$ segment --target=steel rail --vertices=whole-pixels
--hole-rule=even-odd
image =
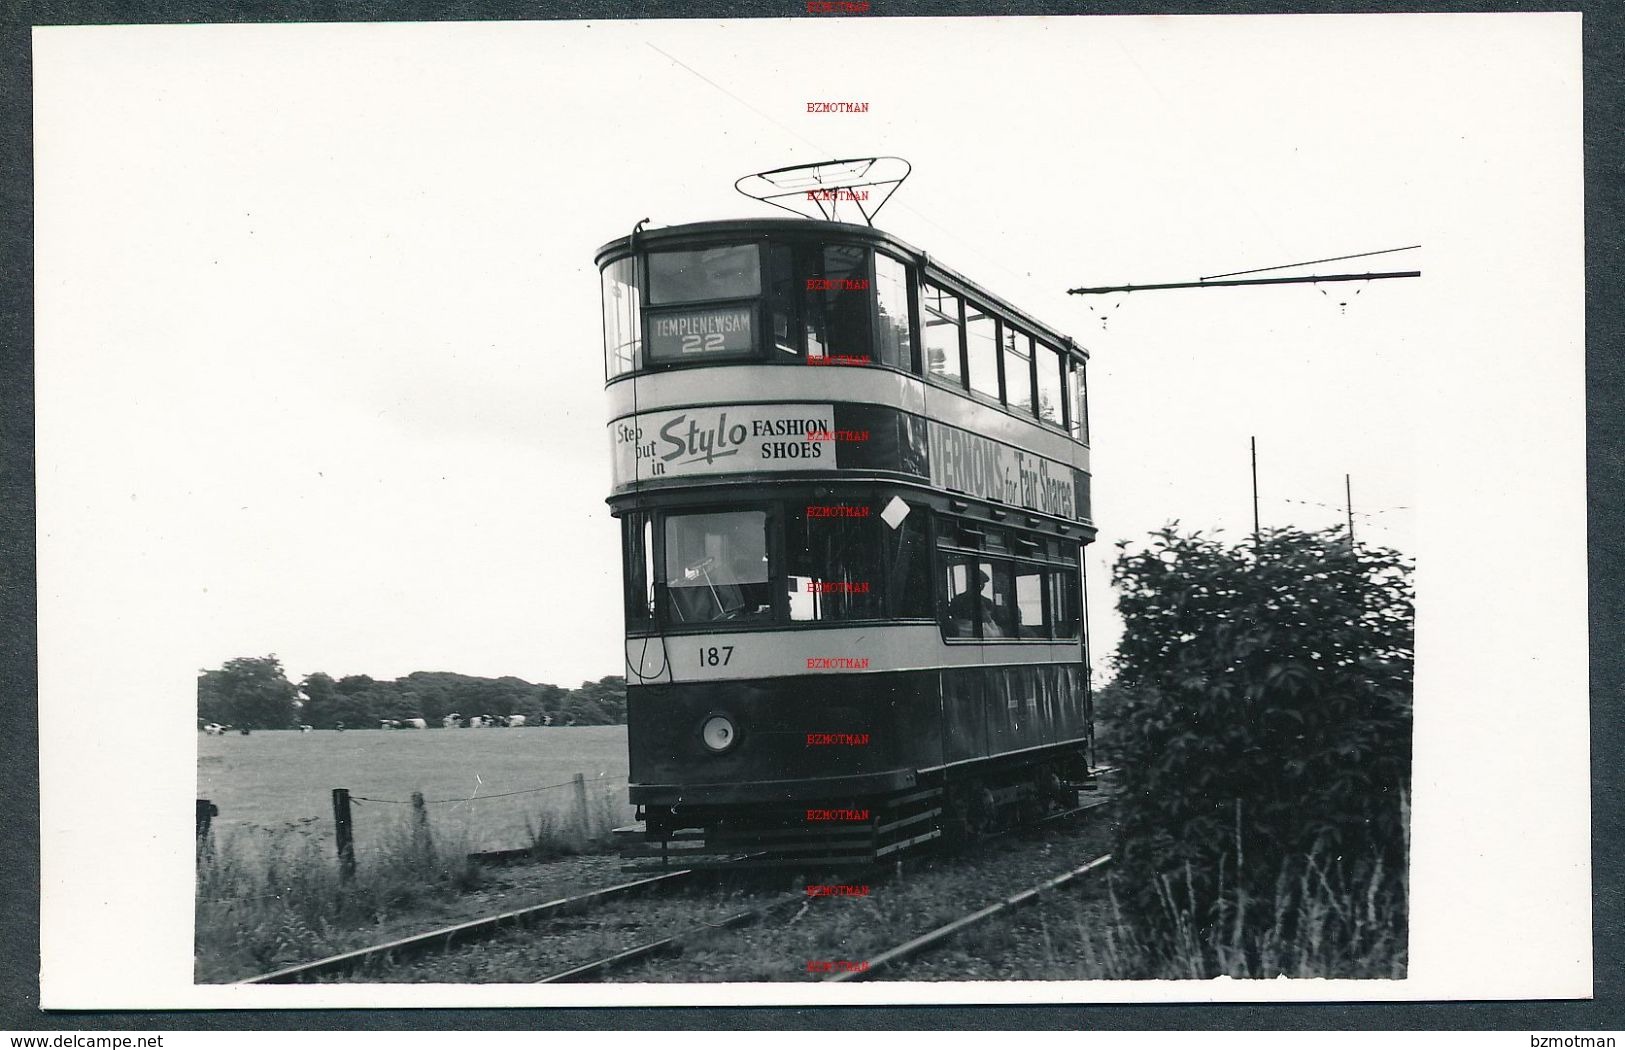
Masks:
[[[630,948],[614,954],[537,980],[535,984],[585,982],[600,980],[611,971],[648,958],[679,952],[683,945],[718,930],[750,925],[774,911],[783,910],[802,901],[795,899],[778,901],[766,906],[729,916],[716,923],[693,927],[660,939]]]
[[[1037,900],[1041,894],[1060,888],[1110,863],[1113,855],[1105,854],[1072,870],[956,920],[886,951],[868,960],[863,969],[842,972],[826,977],[825,981],[852,981],[866,979],[878,970],[921,954],[967,929],[997,915]]]
[[[239,984],[272,984],[295,983],[307,978],[355,971],[372,962],[385,959],[395,960],[466,944],[554,917],[572,913],[602,902],[636,894],[656,886],[687,881],[697,874],[691,868],[676,871],[620,884],[427,932],[289,967],[235,982]]]
[[[709,935],[718,930],[731,929],[751,925],[771,914],[800,905],[804,907],[820,897],[776,901],[758,908],[731,915],[716,923],[707,923],[588,962],[537,980],[535,984],[587,982],[602,980],[612,971],[655,957],[679,953],[684,945]],[[1036,821],[1017,825],[985,838],[982,843],[990,843],[1008,834],[1063,822],[1088,811],[1112,803],[1115,797],[1092,800],[1080,806],[1047,816]]]
[[[1024,827],[1040,826],[1051,823],[1059,823],[1094,809],[1109,805],[1117,801],[1117,795],[1090,800],[1071,809],[1047,816],[1030,825],[1018,826],[1018,830]]]
[[[655,886],[687,881],[699,874],[699,869],[682,869],[418,934],[288,967],[234,982],[239,985],[296,983],[309,978],[352,972],[381,959],[398,960],[464,945],[557,916],[573,913],[595,904],[625,896],[631,896]],[[704,931],[742,926],[796,901],[782,902],[727,917],[719,923],[695,928],[609,956],[542,979],[534,983],[552,983],[595,979],[597,975],[644,958],[672,950]],[[1068,819],[1086,811],[1110,803],[1115,798],[1102,798],[1031,823],[1006,829],[1006,833]],[[1097,772],[1116,772],[1109,768]]]

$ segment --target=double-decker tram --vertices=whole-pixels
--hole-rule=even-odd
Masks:
[[[1075,801],[1089,779],[1092,736],[1081,551],[1092,539],[1084,348],[900,239],[867,226],[807,218],[703,222],[632,233],[599,249],[613,481],[609,504],[623,531],[630,798],[643,825],[625,831],[624,853],[641,864],[692,867],[747,855],[765,864],[865,864],[920,842],[976,834],[1010,812]]]

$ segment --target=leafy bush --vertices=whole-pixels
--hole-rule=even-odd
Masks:
[[[1384,898],[1383,918],[1404,930],[1414,616],[1408,565],[1394,550],[1352,547],[1342,532],[1269,531],[1258,542],[1231,547],[1198,532],[1183,537],[1170,525],[1137,554],[1124,549],[1113,568],[1125,630],[1115,662],[1118,739],[1125,765],[1117,880],[1127,923],[1142,937],[1191,958],[1192,939],[1224,937],[1244,954],[1249,972],[1292,953],[1265,949],[1310,935],[1304,907],[1290,905],[1292,886],[1313,888],[1321,898],[1359,891]],[[1207,954],[1214,973],[1236,969]]]

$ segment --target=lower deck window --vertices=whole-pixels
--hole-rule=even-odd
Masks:
[[[644,627],[652,624],[656,608],[652,517],[646,513],[627,515],[622,524],[626,591],[626,615],[630,627]]]
[[[1056,639],[1079,639],[1081,626],[1081,585],[1078,569],[1072,568],[1054,571],[1049,574],[1050,599]]]
[[[729,629],[748,624],[808,624],[937,618],[945,638],[972,640],[1076,640],[1082,628],[1078,545],[944,515],[936,518],[928,507],[886,499],[840,501],[828,496],[825,502],[790,501],[737,510],[628,513],[622,522],[627,629]],[[936,576],[931,570],[931,535],[941,544]]]
[[[945,588],[940,592],[942,599],[942,624],[944,636],[951,638],[974,638],[980,635],[982,612],[984,606],[991,610],[991,576],[989,564],[961,556],[951,556],[945,559]]]
[[[938,620],[944,639],[1021,640],[1074,640],[1080,637],[1082,601],[1077,545],[987,528],[965,527],[963,522],[945,516],[938,527],[942,573],[938,594]],[[954,547],[978,547],[978,552],[950,549]]]
[[[884,605],[887,615],[893,618],[932,618],[932,604],[930,569],[930,551],[927,527],[928,510],[912,505],[909,512],[894,527],[883,523],[879,527],[886,583]]]
[[[1013,625],[1016,637],[1029,638],[1042,638],[1047,637],[1044,597],[1044,583],[1045,573],[1041,567],[1025,564],[1016,564],[1014,568],[1014,586]]]
[[[752,621],[771,618],[773,606],[770,582],[765,511],[747,511],[723,513],[674,515],[665,518],[665,585],[668,621],[674,625],[734,621]]]
[[[873,538],[874,518],[836,519],[810,516],[804,507],[786,517],[785,559],[789,617],[794,623],[873,618],[881,617],[882,579],[879,552]]]

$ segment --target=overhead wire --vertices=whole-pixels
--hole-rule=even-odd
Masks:
[[[1200,281],[1216,280],[1221,278],[1232,277],[1334,261],[1340,261],[1418,249],[1422,245],[1414,245],[1404,247],[1325,258],[1293,263],[1201,277]]]
[[[1192,121],[1188,120],[1182,111],[1178,110],[1161,88],[1123,43],[1121,39],[1116,39],[1118,48],[1148,86],[1168,114],[1185,127],[1187,141],[1194,142],[1204,154],[1208,170],[1217,172],[1230,186],[1233,195],[1251,215],[1257,228],[1265,234],[1285,251],[1282,239],[1264,218],[1253,206],[1247,195],[1241,192],[1224,165],[1216,164],[1202,137],[1197,133]]]
[[[795,139],[826,155],[834,156],[826,147],[779,121],[687,63],[652,43],[644,41],[650,48]],[[1001,262],[987,251],[919,210],[903,202],[898,202],[897,207],[910,213],[964,246],[986,263],[1010,275],[1028,289],[1037,292],[1043,292],[1030,277]],[[1407,250],[1421,246],[1417,245],[1257,269],[1201,278],[1207,280],[1323,262],[1335,261]],[[1163,104],[1164,108],[1177,119],[1188,124],[1141,65],[1119,40],[1119,48]],[[1245,203],[1258,227],[1279,244],[1281,239],[1250,203]],[[1377,513],[1411,509],[1407,507],[1394,507],[1371,512],[1355,511],[1357,515],[1368,517]],[[1343,512],[1344,508],[1314,502],[1314,505]],[[1193,142],[1201,140],[1192,136]],[[1287,500],[1287,502],[1312,502]]]
[[[817,150],[823,151],[824,147],[800,134],[738,96],[691,66],[650,42],[645,41],[646,45],[671,61],[787,133]]]
[[[1295,499],[1283,497],[1265,497],[1283,502],[1323,508],[1343,513],[1347,512],[1346,506],[1327,504],[1318,501]],[[1378,514],[1390,513],[1396,511],[1407,511],[1415,508],[1407,506],[1398,506],[1371,510],[1356,510],[1352,512],[1356,516],[1372,517]]]
[[[794,138],[827,156],[835,155],[823,145],[812,140],[777,120],[680,59],[650,42],[645,41],[647,46]],[[999,261],[974,243],[904,202],[898,202],[896,207],[906,211],[968,248],[984,262],[1014,277],[1032,292],[1042,291],[1031,278]]]

